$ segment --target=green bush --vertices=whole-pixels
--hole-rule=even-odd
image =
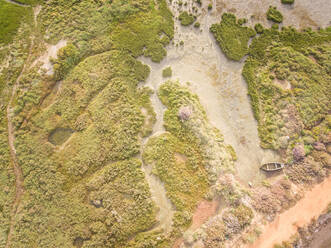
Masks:
[[[224,13],[222,17],[220,24],[213,24],[210,28],[210,30],[213,34],[217,42],[227,57],[233,60],[238,61],[245,56],[248,52],[248,42],[251,37],[255,36],[256,32],[252,29],[247,27],[244,27],[237,22],[235,15],[228,13]]]
[[[173,76],[172,75],[172,71],[171,67],[168,67],[164,69],[163,68],[162,75],[164,78],[169,77]]]
[[[281,3],[284,4],[293,4],[295,0],[281,0]]]
[[[60,80],[64,78],[69,71],[71,69],[79,62],[80,58],[80,54],[77,48],[77,47],[72,44],[68,44],[68,45],[60,49],[59,50],[57,54],[57,59],[53,61],[52,60],[54,71],[54,76],[55,80]]]
[[[270,6],[267,12],[267,19],[277,23],[281,23],[283,20],[283,16],[280,11],[278,11],[276,7],[272,6]]]
[[[179,17],[178,17],[181,23],[181,25],[185,26],[189,26],[190,25],[194,22],[196,18],[191,14],[190,14],[186,11],[180,13]]]
[[[261,34],[263,33],[264,27],[262,26],[263,25],[259,23],[255,25],[254,28],[256,32],[256,33]]]
[[[199,22],[195,22],[194,25],[195,28],[200,28],[200,23]]]

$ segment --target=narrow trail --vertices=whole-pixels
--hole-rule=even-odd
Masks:
[[[301,227],[310,223],[311,219],[316,218],[325,210],[330,202],[331,198],[331,175],[323,181],[323,182],[319,184],[314,186],[311,191],[307,191],[303,198],[297,202],[295,206],[284,212],[279,215],[274,221],[270,223],[265,226],[260,237],[251,245],[247,246],[249,248],[270,248],[277,243],[288,240],[291,236],[297,232],[298,227]]]
[[[27,63],[30,59],[32,51],[34,44],[34,39],[32,36],[28,56],[19,75],[16,80],[12,89],[11,96],[6,109],[7,115],[8,136],[8,140],[10,151],[10,155],[12,162],[14,172],[15,176],[15,199],[12,208],[10,222],[10,226],[9,231],[7,236],[7,240],[5,248],[9,248],[10,246],[13,231],[15,222],[15,217],[19,210],[21,199],[24,193],[23,178],[23,174],[16,155],[15,142],[14,125],[13,127],[12,112],[11,105],[12,105],[19,82],[27,67]],[[36,27],[36,18],[33,19],[35,20],[34,24]]]

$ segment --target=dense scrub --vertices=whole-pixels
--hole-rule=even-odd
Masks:
[[[250,55],[245,64],[243,74],[248,84],[248,88],[255,116],[259,124],[259,134],[262,146],[266,148],[281,149],[292,149],[295,143],[305,143],[306,155],[314,142],[320,142],[325,143],[329,142],[328,135],[330,131],[330,117],[328,112],[330,108],[330,70],[331,34],[330,29],[313,32],[309,30],[299,32],[292,28],[283,28],[281,32],[273,29],[265,30],[261,36],[253,40],[249,50]]]
[[[18,162],[23,172],[25,190],[20,206],[20,214],[13,219],[14,225],[10,247],[142,247],[148,244],[165,244],[161,232],[144,233],[153,227],[156,222],[156,206],[152,200],[148,186],[141,168],[141,161],[135,158],[140,152],[141,138],[150,133],[156,118],[149,99],[152,90],[137,85],[146,79],[150,69],[135,58],[141,55],[149,56],[154,61],[160,61],[166,54],[164,47],[173,38],[173,20],[165,1],[148,1],[142,0],[124,3],[120,1],[49,1],[45,3],[37,19],[39,28],[35,30],[34,38],[38,40],[33,48],[31,59],[19,82],[13,105],[13,114]],[[1,185],[8,185],[0,196],[0,215],[4,219],[0,227],[0,247],[5,244],[8,232],[9,214],[14,192],[14,177],[9,169],[10,165],[7,142],[6,119],[1,119],[0,139],[1,153]],[[1,63],[12,65],[10,56],[17,56],[16,65],[3,69],[0,77],[5,96],[9,98],[11,86],[15,81],[22,67],[26,54],[16,53],[16,47],[24,46],[26,52],[32,42],[22,39],[12,49],[13,55],[9,54],[10,46],[1,55]],[[53,61],[54,75],[49,77],[40,68],[40,63],[31,63],[39,54],[43,46],[43,41],[55,43],[62,39],[68,40],[68,44],[58,52],[58,58]],[[1,111],[5,111],[5,107],[8,99],[2,99]],[[26,27],[26,35],[31,30]]]
[[[256,35],[254,30],[248,27],[242,26],[245,21],[243,18],[237,21],[235,15],[228,13],[224,13],[222,17],[220,24],[213,24],[210,28],[210,30],[213,34],[217,42],[227,57],[233,60],[238,61],[244,57],[248,52],[248,43],[250,38]]]
[[[15,196],[15,179],[11,164],[8,143],[7,123],[6,116],[6,110],[5,105],[0,104],[0,189],[1,187],[0,196],[0,247],[4,247],[6,240],[6,236],[8,232],[9,228],[10,217],[12,206]],[[6,96],[0,92],[0,98],[6,98]]]

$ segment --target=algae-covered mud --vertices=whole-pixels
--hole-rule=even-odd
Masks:
[[[131,248],[206,247],[291,247],[298,245],[326,246],[330,240],[327,222],[323,228],[317,225],[310,241],[302,237],[313,217],[328,216],[330,197],[331,140],[330,136],[331,62],[331,5],[325,0],[230,1],[226,0],[114,0],[110,1],[40,0],[0,0],[0,248],[33,247],[127,247]],[[266,162],[283,162],[286,168],[276,173],[263,173],[259,167]]]

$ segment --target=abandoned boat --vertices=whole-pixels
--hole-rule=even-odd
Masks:
[[[271,162],[273,163],[269,163],[263,164],[260,168],[260,169],[265,171],[267,172],[271,172],[278,171],[284,168],[285,165],[283,163]]]

